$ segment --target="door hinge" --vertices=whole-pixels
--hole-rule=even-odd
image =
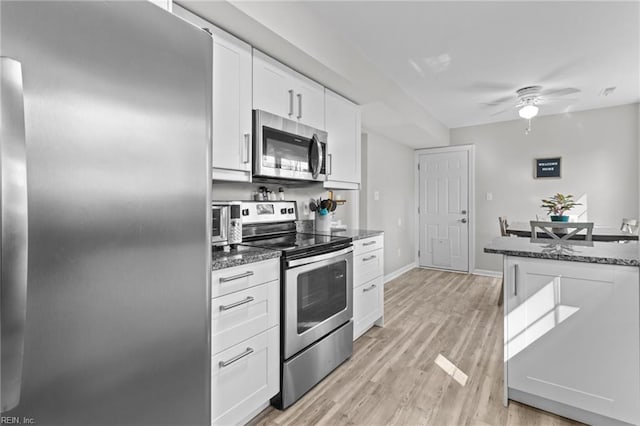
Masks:
[[[420,165],[418,162],[418,170],[420,170]]]
[[[421,253],[419,249],[418,251],[418,259],[420,257],[420,253]]]
[[[420,214],[420,207],[418,207],[418,208],[417,211],[418,209],[418,214]]]

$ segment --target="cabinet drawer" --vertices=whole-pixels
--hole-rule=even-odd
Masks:
[[[270,259],[270,260],[259,262],[218,270],[212,271],[212,297],[218,297],[268,282],[279,279],[280,262],[279,259]]]
[[[354,288],[377,277],[383,275],[383,252],[382,248],[377,250],[354,256]]]
[[[371,251],[383,248],[384,242],[384,238],[383,234],[378,236],[372,237],[354,241],[353,243],[354,247],[354,255],[359,255]]]
[[[279,392],[279,327],[274,327],[262,333],[228,349],[212,357],[211,410],[212,424],[231,425],[246,421],[247,414],[253,412]]]
[[[279,281],[277,280],[241,291],[213,299],[211,317],[212,349],[212,355],[221,351],[279,324]]]
[[[356,338],[373,325],[373,324],[382,314],[381,308],[383,288],[383,280],[381,276],[354,289],[354,338]]]

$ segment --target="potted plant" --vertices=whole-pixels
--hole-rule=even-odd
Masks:
[[[582,203],[576,203],[573,199],[573,195],[565,195],[558,193],[547,199],[542,199],[542,207],[547,209],[547,213],[550,217],[551,221],[568,222],[569,217],[564,215],[564,213],[570,210],[574,207]]]

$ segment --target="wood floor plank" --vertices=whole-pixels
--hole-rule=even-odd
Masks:
[[[506,425],[545,425],[563,426],[580,424],[515,402],[503,407],[503,322],[502,307],[497,305],[502,279],[416,268],[385,284],[385,328],[374,327],[355,342],[353,356],[285,412],[269,407],[251,421],[250,425],[437,425],[501,426]],[[434,362],[440,354],[468,377],[464,387]]]

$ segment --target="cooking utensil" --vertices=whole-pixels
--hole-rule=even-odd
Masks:
[[[312,212],[315,212],[318,208],[318,207],[315,201],[312,201],[309,203],[309,207]]]

